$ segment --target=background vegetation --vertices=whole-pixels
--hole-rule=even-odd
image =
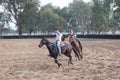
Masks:
[[[48,34],[52,33],[54,28],[57,27],[63,32],[68,32],[70,26],[71,28],[71,25],[76,32],[80,32],[82,34],[105,34],[110,31],[111,31],[114,35],[116,31],[120,30],[120,0],[92,0],[92,2],[86,3],[81,0],[73,0],[73,2],[68,5],[70,6],[62,8],[61,8],[51,5],[53,4],[48,4],[42,7],[39,0],[0,0],[0,4],[3,8],[4,6],[4,12],[0,12],[0,33],[2,36],[3,32],[12,32],[11,27],[5,27],[6,24],[8,24],[7,26],[9,26],[9,22],[10,23],[14,23],[15,24],[17,28],[17,32],[21,37],[22,33],[28,33],[31,35],[32,33],[36,34],[37,33],[44,33]]]

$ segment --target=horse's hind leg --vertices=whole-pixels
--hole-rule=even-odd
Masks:
[[[69,57],[68,64],[69,67],[69,64],[73,64],[72,61],[71,51],[67,51],[63,54],[68,57]]]
[[[62,65],[57,61],[59,60],[55,59],[55,62],[58,66],[59,69]]]

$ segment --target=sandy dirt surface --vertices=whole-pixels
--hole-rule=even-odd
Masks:
[[[0,80],[120,80],[120,40],[104,40],[97,39],[99,40],[93,39],[81,39],[82,45],[83,45],[83,49],[84,59],[81,61],[76,60],[75,56],[74,58],[74,53],[72,53],[73,59],[73,65],[68,66],[68,58],[63,55],[58,58],[61,63],[62,63],[62,67],[59,69],[58,69],[56,64],[55,64],[53,59],[48,56],[48,51],[46,47],[39,48],[38,45],[40,41],[39,39],[28,39],[24,40],[24,39],[19,40],[15,39],[14,40],[10,39],[10,40],[1,39],[0,42]]]

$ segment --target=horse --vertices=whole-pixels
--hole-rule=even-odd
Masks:
[[[60,63],[59,62],[57,59],[58,55],[59,55],[55,44],[51,42],[44,37],[43,37],[39,45],[40,49],[43,45],[47,45],[46,46],[48,50],[50,55],[49,56],[53,58],[54,58],[55,63],[58,65],[58,69],[59,68],[63,65]],[[72,48],[71,44],[65,43],[64,46],[61,46],[61,50],[62,54],[63,54],[68,57],[69,57],[68,64],[69,65],[70,64],[74,64],[72,62],[72,58],[71,54]]]
[[[79,53],[79,56],[77,55],[79,58],[80,56],[79,61],[81,57],[81,61],[83,59],[82,50],[82,44],[79,42],[81,41],[79,41],[72,35],[69,36],[69,41],[73,47],[73,49],[75,53]]]
[[[73,35],[64,35],[62,36],[62,41],[65,41],[66,38],[69,38],[69,41],[71,45],[72,45],[73,51],[75,53],[75,57],[77,57],[79,61],[81,56],[81,59],[83,58],[82,55],[80,53],[82,53],[82,44],[79,41],[74,38]],[[78,46],[78,43],[79,43],[79,47],[78,48],[76,48]],[[78,49],[80,49],[79,51]],[[81,52],[79,53],[79,52]],[[77,46],[76,45],[77,45]],[[80,48],[79,48],[80,47]]]

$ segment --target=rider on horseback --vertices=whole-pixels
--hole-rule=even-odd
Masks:
[[[56,36],[56,44],[59,55],[61,55],[61,49],[60,44],[61,44],[62,32],[61,34],[58,28],[56,28],[54,29]]]
[[[70,31],[69,35],[74,37],[79,44],[80,46],[81,42],[80,44],[80,39],[78,39],[76,34],[72,28],[71,26],[69,33]]]

